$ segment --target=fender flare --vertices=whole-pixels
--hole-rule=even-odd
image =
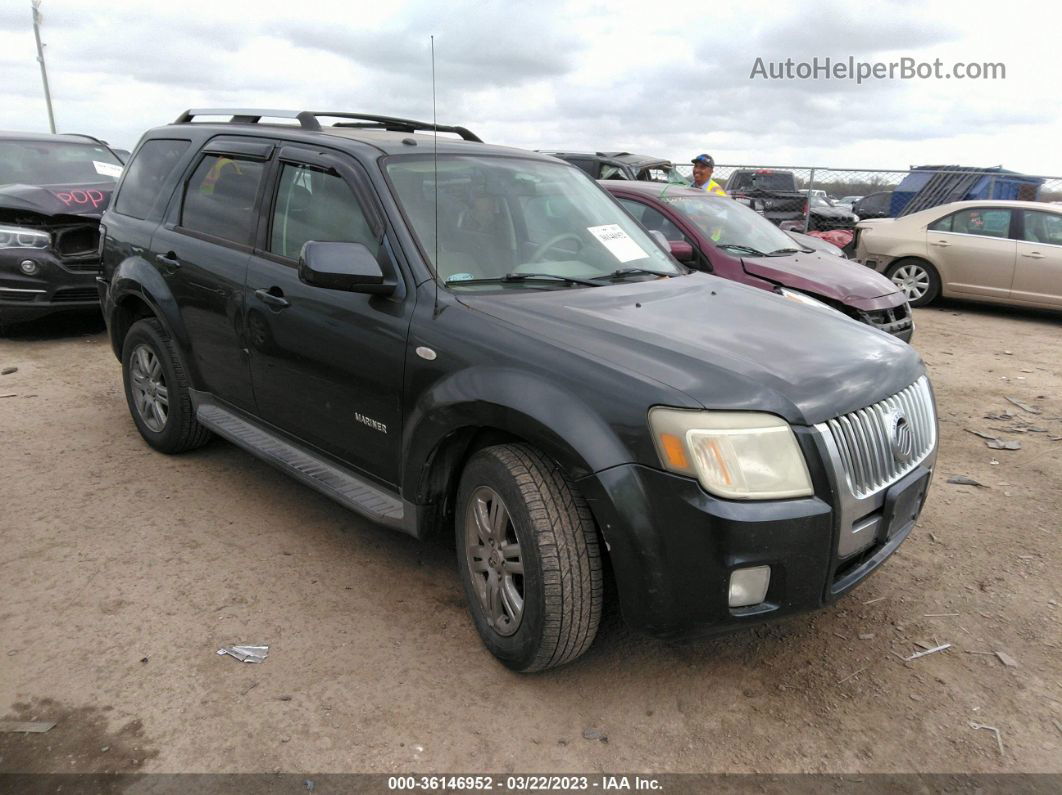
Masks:
[[[522,370],[504,367],[473,366],[457,372],[436,382],[418,398],[403,427],[403,461],[402,480],[404,496],[411,501],[423,503],[431,498],[426,492],[429,472],[436,453],[454,434],[464,430],[491,428],[522,438],[558,462],[573,481],[605,468],[632,461],[633,456],[612,428],[574,392]]]
[[[124,301],[131,296],[143,300],[162,324],[175,342],[182,357],[185,369],[193,379],[193,383],[198,382],[198,372],[188,366],[195,362],[190,355],[189,336],[175,299],[169,286],[158,270],[141,256],[126,258],[115,270],[112,276],[108,293],[108,324],[112,331],[112,347],[120,360],[122,354],[120,342],[113,330],[116,328],[115,316]]]

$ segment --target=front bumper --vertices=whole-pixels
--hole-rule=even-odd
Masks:
[[[840,471],[831,463],[812,472],[816,496],[793,500],[742,502],[718,499],[705,492],[695,480],[636,464],[614,467],[582,479],[578,484],[595,514],[605,540],[618,588],[622,613],[630,627],[654,636],[669,638],[712,634],[767,620],[824,607],[856,587],[890,557],[911,532],[915,519],[886,533],[886,490],[863,500],[853,499]],[[729,578],[734,569],[767,565],[772,571],[765,602],[751,607],[731,608],[728,604]],[[826,440],[812,429],[797,433],[809,462],[829,460]],[[849,546],[854,532],[862,532],[874,541],[842,558],[838,548]],[[915,471],[929,480],[935,459],[935,448]],[[918,505],[919,512],[926,496],[922,493]]]
[[[907,302],[903,301],[895,306],[870,310],[858,310],[858,320],[909,343],[913,337],[914,327],[912,312]]]
[[[36,249],[7,249],[0,252],[0,321],[7,323],[24,321],[61,311],[99,309],[99,300],[95,280],[101,271],[97,259],[82,259],[75,262],[60,260],[53,252]],[[34,260],[40,270],[30,277],[19,271],[19,263],[26,259]]]

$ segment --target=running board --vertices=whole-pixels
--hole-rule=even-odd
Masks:
[[[366,481],[351,472],[316,455],[243,418],[231,411],[213,403],[200,401],[195,414],[198,422],[215,433],[368,519],[414,535],[417,531],[407,526],[407,514],[401,499]]]

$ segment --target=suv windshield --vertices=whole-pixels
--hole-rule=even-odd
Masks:
[[[122,163],[104,146],[63,141],[0,140],[0,184],[21,183],[35,185],[66,185],[86,183],[116,182],[121,173]]]
[[[431,156],[404,156],[391,159],[386,166],[388,178],[426,258],[447,286],[470,289],[484,285],[482,280],[503,280],[493,284],[557,289],[611,277],[645,278],[686,273],[606,194],[579,169],[564,164],[497,156],[439,156],[438,161],[438,239],[436,243],[436,168]]]
[[[721,197],[690,195],[665,196],[659,197],[688,218],[707,238],[720,247],[741,247],[765,255],[782,251],[793,251],[796,247],[794,240],[756,212],[733,200]]]

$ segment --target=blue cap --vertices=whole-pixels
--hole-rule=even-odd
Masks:
[[[711,167],[714,167],[714,159],[709,154],[703,153],[696,156],[691,162],[695,165],[699,164]]]

